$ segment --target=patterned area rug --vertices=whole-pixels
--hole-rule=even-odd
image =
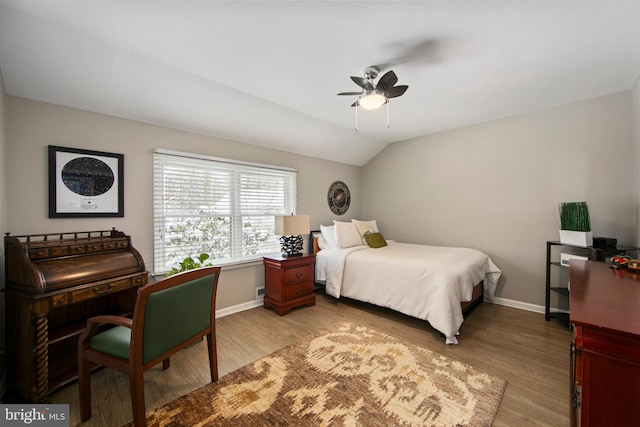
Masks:
[[[405,343],[374,330],[345,322],[341,322],[229,374],[210,384],[181,397],[154,411],[147,413],[147,425],[152,426],[348,426],[491,426],[507,382],[488,375],[469,366],[419,347]]]

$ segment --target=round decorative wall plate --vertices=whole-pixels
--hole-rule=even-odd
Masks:
[[[334,214],[341,215],[345,213],[348,209],[350,205],[350,192],[348,187],[343,181],[337,181],[332,183],[329,189],[327,198],[330,209]]]

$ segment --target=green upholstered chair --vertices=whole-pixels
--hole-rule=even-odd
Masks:
[[[79,338],[78,365],[81,420],[85,421],[91,417],[91,394],[90,373],[93,366],[100,365],[120,371],[129,375],[134,425],[145,426],[145,410],[143,372],[162,361],[164,370],[170,366],[170,356],[203,337],[207,337],[211,378],[212,382],[218,379],[215,325],[215,303],[220,267],[208,267],[181,273],[139,288],[132,318],[104,315],[88,319],[86,328]],[[105,325],[115,325],[107,330]]]

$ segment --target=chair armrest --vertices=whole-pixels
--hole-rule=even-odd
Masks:
[[[132,330],[133,324],[133,320],[127,317],[111,315],[99,315],[87,319],[87,326],[81,334],[78,340],[80,349],[88,347],[88,340],[96,334],[99,327],[105,324],[109,324],[126,327]]]
[[[133,325],[133,320],[130,318],[121,316],[109,315],[99,315],[87,319],[87,327],[93,327],[93,325],[99,326],[103,324],[110,324],[122,326],[127,327],[131,329]]]

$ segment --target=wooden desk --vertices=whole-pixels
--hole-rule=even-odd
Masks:
[[[77,378],[77,340],[89,317],[101,314],[129,315],[133,312],[137,289],[147,283],[148,277],[142,257],[132,245],[130,237],[119,230],[114,230],[17,236],[5,235],[6,275],[7,380],[6,400],[39,403],[47,401],[49,394]]]
[[[572,405],[571,426],[639,426],[640,390],[640,274],[610,268],[610,263],[572,260],[570,264],[570,321],[574,328],[574,339],[572,343],[571,390]]]

